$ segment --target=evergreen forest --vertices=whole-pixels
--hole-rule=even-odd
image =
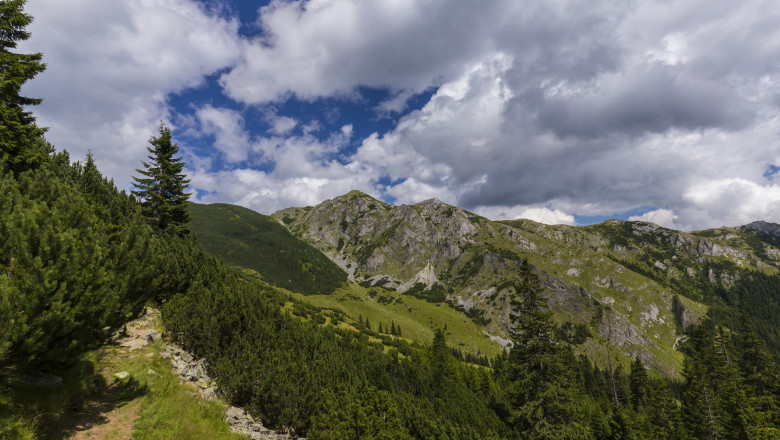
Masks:
[[[185,176],[169,128],[151,126],[150,159],[140,171],[135,194],[121,191],[98,170],[91,155],[77,161],[48,143],[27,107],[40,101],[20,96],[20,86],[45,68],[40,54],[15,54],[16,43],[29,37],[23,0],[0,1],[0,253],[0,397],[6,392],[8,377],[35,372],[58,373],[102,345],[149,304],[160,307],[167,337],[206,362],[228,402],[245,408],[267,426],[313,439],[780,439],[780,378],[776,363],[746,312],[725,327],[710,319],[685,329],[689,337],[683,374],[679,380],[661,379],[648,371],[637,357],[628,370],[617,364],[604,368],[575,353],[552,319],[538,275],[527,261],[517,277],[505,281],[512,292],[512,350],[483,362],[454,355],[441,328],[428,345],[402,337],[400,329],[377,331],[338,310],[316,307],[291,295],[286,289],[325,294],[346,281],[343,274],[289,234],[270,239],[273,246],[290,246],[300,270],[287,263],[262,260],[263,267],[279,263],[289,270],[278,278],[299,277],[300,283],[290,287],[271,276],[250,277],[207,252],[208,241],[189,232]],[[12,403],[0,398],[0,438],[14,438],[21,428]]]

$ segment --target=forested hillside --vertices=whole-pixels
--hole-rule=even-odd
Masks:
[[[229,264],[252,270],[265,281],[288,290],[305,294],[330,294],[348,279],[346,273],[315,248],[295,237],[273,219],[239,206],[224,204],[204,205],[190,202],[188,209],[192,216],[189,225],[197,237],[199,244],[211,253],[218,256]]]

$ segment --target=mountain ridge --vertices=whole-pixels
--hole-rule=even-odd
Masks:
[[[548,292],[550,304],[560,324],[588,325],[594,335],[583,344],[582,351],[596,358],[598,351],[617,349],[625,359],[639,355],[646,364],[666,375],[675,375],[681,368],[682,356],[676,349],[681,336],[681,329],[707,314],[710,298],[680,290],[687,286],[699,286],[704,282],[727,289],[733,287],[750,269],[776,277],[779,252],[774,242],[753,235],[778,227],[768,222],[756,222],[740,227],[690,232],[676,231],[646,222],[631,222],[613,219],[591,226],[546,225],[528,220],[493,221],[432,198],[413,205],[389,205],[357,190],[312,207],[287,209],[271,214],[295,235],[307,241],[349,272],[350,278],[367,286],[410,291],[425,270],[429,273],[424,288],[430,289],[435,284],[442,286],[451,305],[489,321],[484,327],[488,333],[506,337],[509,321],[507,290],[501,286],[501,280],[513,276],[520,261],[527,259],[538,271]]]

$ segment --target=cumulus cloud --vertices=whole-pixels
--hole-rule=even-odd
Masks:
[[[780,211],[780,184],[760,185],[754,182],[739,178],[726,178],[699,182],[686,189],[683,194],[683,199],[690,203],[685,209],[689,211],[688,218],[693,220],[695,215],[707,216],[698,221],[715,225],[719,222],[723,225],[741,225],[757,220],[767,220],[777,222]]]
[[[83,157],[88,149],[92,151],[101,170],[115,178],[120,186],[128,186],[132,172],[145,157],[147,142],[160,120],[172,118],[167,101],[167,95],[204,84],[204,77],[236,62],[238,49],[238,21],[224,19],[192,0],[151,0],[142,2],[89,0],[36,0],[27,3],[26,11],[35,18],[29,29],[33,35],[20,50],[43,52],[47,70],[27,85],[25,91],[26,95],[44,97],[44,104],[33,109],[41,125],[50,127],[47,137],[57,148],[69,150],[75,158]]]
[[[445,187],[432,185],[421,182],[414,178],[407,178],[404,182],[389,187],[385,193],[395,199],[397,204],[415,204],[428,199],[437,198],[443,202],[451,204],[456,203],[457,199],[455,195],[448,191]]]
[[[555,225],[559,224],[574,225],[576,224],[574,216],[556,208],[542,207],[512,206],[513,207],[495,206],[493,207],[480,207],[475,210],[476,213],[492,220],[504,220],[527,219],[546,224]]]
[[[196,110],[189,132],[194,136],[213,137],[213,143],[222,158],[235,163],[229,164],[224,162],[221,169],[213,169],[214,160],[208,157],[194,155],[187,157],[189,164],[190,187],[199,195],[197,201],[205,203],[224,202],[238,204],[266,214],[292,206],[309,206],[356,189],[380,196],[375,187],[376,179],[369,170],[357,170],[354,164],[344,164],[336,159],[337,154],[351,139],[353,130],[351,125],[344,125],[337,131],[321,139],[306,131],[301,135],[291,135],[275,136],[273,128],[266,137],[254,137],[246,130],[244,116],[235,110],[207,105]],[[246,164],[263,165],[264,170],[249,168]]]
[[[259,24],[263,31],[257,38],[242,45],[240,64],[219,80],[229,95],[239,101],[253,103],[280,100],[292,93],[303,99],[315,99],[322,96],[351,95],[357,85],[407,90],[421,90],[436,84],[438,77],[460,71],[463,62],[488,50],[491,44],[490,25],[501,20],[502,7],[496,2],[466,2],[454,7],[445,0],[374,2],[343,0],[310,1],[275,1],[261,9]]]
[[[271,121],[272,127],[270,131],[275,134],[279,135],[283,135],[289,132],[295,128],[299,124],[296,120],[292,118],[284,116],[275,116]]]
[[[676,7],[664,15],[645,4],[611,9],[605,2],[583,12],[574,5],[526,5],[526,16],[518,17],[514,28],[495,33],[495,52],[465,64],[461,73],[446,80],[425,106],[404,116],[393,131],[365,139],[353,160],[371,164],[396,179],[412,178],[442,193],[456,195],[459,206],[508,211],[515,206],[533,206],[554,201],[568,212],[591,215],[609,215],[641,206],[668,206],[642,217],[665,225],[691,228],[740,223],[762,213],[779,221],[770,198],[755,198],[755,206],[739,205],[740,215],[729,214],[724,197],[711,204],[695,203],[686,188],[696,188],[716,175],[742,179],[760,186],[767,165],[775,162],[780,149],[777,140],[780,116],[774,102],[780,83],[769,67],[778,63],[760,58],[780,43],[778,30],[761,35],[762,44],[718,51],[710,40],[725,41],[720,32],[732,33],[736,40],[746,42],[745,24],[766,25],[779,15],[776,7],[763,14],[754,9],[718,1],[714,9],[699,17],[694,7]],[[745,59],[745,65],[728,64],[728,59]]]
[[[270,214],[278,210],[293,206],[312,206],[321,202],[344,194],[355,188],[380,198],[370,179],[365,176],[352,175],[347,170],[327,169],[338,165],[331,164],[319,171],[327,177],[320,176],[294,175],[282,176],[272,173],[246,168],[213,172],[206,169],[195,169],[190,172],[191,186],[206,193],[195,201],[206,203],[227,202],[241,205],[262,213]]]
[[[629,221],[642,221],[654,223],[661,226],[677,230],[678,226],[676,223],[678,217],[673,210],[667,209],[656,209],[658,210],[653,210],[638,216],[630,216]]]
[[[745,223],[760,218],[779,223],[778,174],[765,175],[769,166],[780,164],[780,26],[780,7],[771,2],[718,0],[677,2],[569,1],[516,1],[462,2],[456,7],[444,0],[408,0],[385,2],[344,0],[274,1],[260,9],[257,36],[243,40],[237,35],[238,23],[203,8],[193,0],[157,0],[121,2],[39,0],[28,5],[36,20],[30,47],[45,51],[50,69],[25,92],[48,99],[37,113],[57,146],[81,152],[93,148],[100,166],[121,181],[129,181],[127,160],[139,161],[157,119],[170,117],[198,136],[214,139],[215,157],[192,157],[193,185],[209,193],[204,200],[239,202],[264,212],[294,204],[312,204],[355,188],[408,204],[432,197],[497,218],[523,216],[546,222],[574,223],[572,215],[610,215],[642,206],[660,207],[636,218],[686,229]],[[399,117],[392,129],[355,140],[350,124],[330,134],[316,121],[266,110],[293,97],[315,104],[321,99],[356,99],[364,87],[383,89],[389,97],[372,110]],[[266,113],[267,132],[253,132],[240,112],[200,102],[190,117],[170,114],[169,95],[198,85],[215,72],[225,96]],[[418,108],[409,110],[409,98],[433,87],[434,93]],[[224,170],[210,169],[222,160]]]
[[[239,162],[247,159],[251,144],[249,135],[244,127],[244,120],[242,115],[238,111],[224,108],[216,108],[208,105],[196,111],[196,116],[200,125],[200,129],[202,134],[213,136],[214,140],[213,145],[218,151],[224,154],[226,160],[230,162]]]

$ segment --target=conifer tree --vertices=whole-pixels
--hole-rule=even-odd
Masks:
[[[565,365],[565,353],[555,342],[555,329],[539,277],[533,272],[527,261],[523,261],[520,272],[521,278],[514,282],[515,295],[511,302],[513,310],[511,315],[512,327],[510,333],[514,343],[508,358],[508,396],[512,413],[509,420],[524,438],[591,438],[590,433],[584,423],[584,415],[576,394],[572,370]]]
[[[757,390],[770,390],[776,385],[774,382],[771,357],[767,352],[763,342],[758,337],[755,332],[749,315],[743,311],[740,316],[743,344],[743,348],[740,365],[746,384],[752,389]]]
[[[643,364],[639,356],[637,356],[631,366],[629,378],[631,394],[631,399],[634,409],[637,410],[641,406],[645,404],[648,391],[648,378]]]
[[[732,341],[729,333],[721,326],[717,326],[714,344],[717,360],[713,373],[714,381],[717,386],[717,391],[724,415],[724,429],[727,437],[741,439],[750,437],[748,433],[752,424],[753,414],[748,405],[742,380],[739,376],[734,360],[735,359]]]
[[[780,381],[778,373],[770,354],[766,350],[764,343],[756,335],[749,315],[743,311],[741,318],[741,326],[743,345],[738,369],[741,374],[741,392],[738,397],[743,397],[741,411],[744,415],[749,429],[756,431],[770,431],[780,436]]]
[[[134,177],[134,186],[139,190],[131,192],[141,201],[143,213],[150,223],[157,231],[174,233],[181,236],[188,235],[190,231],[187,225],[190,218],[186,206],[189,194],[184,192],[189,182],[181,172],[185,164],[180,157],[176,157],[179,151],[178,145],[172,141],[170,129],[162,122],[158,128],[159,136],[151,138],[149,142],[151,146],[147,148],[150,154],[148,157],[150,162],[143,162],[144,170],[136,169],[143,177]]]
[[[0,164],[6,166],[16,174],[27,169],[35,167],[49,158],[50,148],[42,137],[44,131],[35,125],[35,118],[23,106],[38,105],[42,100],[20,96],[20,90],[23,84],[45,69],[41,53],[21,54],[10,52],[17,47],[17,43],[28,39],[31,34],[24,29],[32,22],[32,17],[22,11],[26,0],[8,0],[0,2]]]
[[[691,438],[708,439],[723,438],[723,430],[722,421],[716,388],[710,369],[715,365],[717,357],[712,340],[703,326],[699,325],[693,329],[691,336],[692,345],[695,351],[693,357],[684,361],[683,374],[685,381],[682,397],[682,418],[686,431]]]
[[[455,374],[452,355],[446,344],[444,332],[440,329],[436,329],[434,333],[434,338],[431,347],[432,386],[433,392],[435,397],[443,397],[451,387],[451,383],[455,378]]]

